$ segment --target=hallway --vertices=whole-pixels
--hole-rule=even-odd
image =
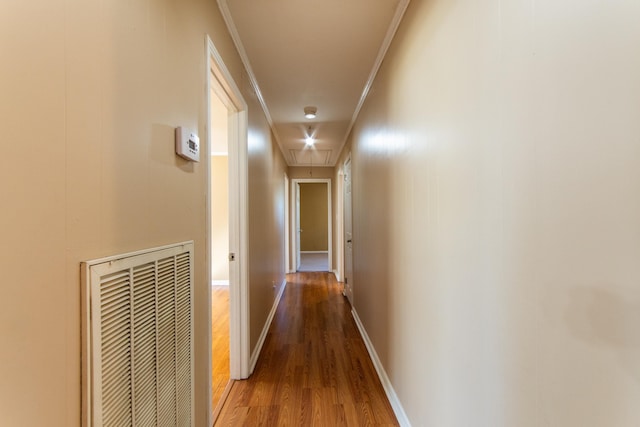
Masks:
[[[215,426],[300,426],[304,425],[355,426],[363,425],[382,426],[398,425],[370,359],[363,341],[350,314],[350,307],[342,294],[342,286],[331,273],[299,273],[287,275],[287,284],[253,375],[247,380],[235,382]]]

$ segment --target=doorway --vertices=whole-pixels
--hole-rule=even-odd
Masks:
[[[343,197],[343,226],[344,260],[344,293],[353,307],[353,245],[352,202],[352,185],[351,162],[351,156],[349,155],[343,166],[343,170],[344,182],[342,187],[343,191],[342,197]]]
[[[212,406],[215,412],[220,406],[231,384],[230,378],[229,317],[230,312],[229,299],[229,207],[228,144],[228,118],[229,112],[227,107],[213,89],[215,83],[215,76],[210,72],[211,86],[209,102],[210,106],[210,133],[209,137],[210,157],[210,209],[211,249],[210,254],[211,260],[212,354]]]
[[[294,219],[292,225],[294,264],[293,271],[332,271],[332,260],[331,179],[293,179],[292,184]]]
[[[334,215],[336,228],[335,233],[336,242],[335,243],[335,256],[336,264],[334,270],[335,278],[340,282],[344,282],[344,196],[344,175],[343,166],[338,170],[336,188],[336,206]]]
[[[285,264],[284,269],[285,273],[292,273],[290,259],[290,237],[289,216],[289,177],[285,172],[284,177],[284,192],[285,196],[284,201],[285,205],[284,209],[285,239]]]
[[[249,377],[249,343],[247,290],[248,218],[247,202],[248,198],[247,179],[247,105],[211,40],[206,35],[206,99],[207,115],[206,138],[208,150],[203,153],[203,161],[207,170],[206,219],[208,230],[206,239],[208,291],[209,298],[207,322],[209,332],[207,346],[209,353],[207,399],[209,403],[208,425],[212,425],[230,387],[231,381]]]

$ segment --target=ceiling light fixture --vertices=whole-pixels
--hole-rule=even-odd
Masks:
[[[314,133],[311,126],[308,126],[308,130],[305,133],[305,139],[304,139],[306,147],[313,147],[315,143]]]
[[[317,109],[317,107],[311,106],[306,106],[308,107],[304,107],[304,113],[306,118],[308,119],[312,119],[316,117]]]

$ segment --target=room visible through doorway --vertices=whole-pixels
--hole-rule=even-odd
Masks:
[[[294,237],[295,271],[319,271],[323,272],[332,271],[332,245],[331,202],[331,179],[294,179],[293,183],[294,209],[295,218],[294,229]]]
[[[212,340],[212,406],[215,410],[220,404],[230,379],[229,330],[229,263],[228,259],[229,249],[229,195],[228,168],[229,164],[228,151],[228,109],[215,92],[212,85],[210,96],[210,116],[211,130],[210,134],[211,194],[210,200],[211,224],[211,252]],[[215,81],[215,77],[211,75],[211,79]]]

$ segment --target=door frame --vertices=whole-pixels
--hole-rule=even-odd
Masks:
[[[249,341],[248,280],[248,180],[247,168],[248,107],[241,93],[209,36],[205,35],[206,54],[206,140],[211,141],[211,115],[210,106],[212,89],[226,106],[229,112],[228,123],[229,201],[229,254],[235,254],[235,260],[229,263],[230,341],[230,379],[241,379],[249,377],[249,362],[250,358]],[[211,162],[208,144],[203,152],[207,176],[206,193],[206,261],[207,293],[209,301],[211,300],[211,207]],[[211,381],[212,342],[211,305],[209,302],[207,311],[208,385],[207,389],[208,417],[212,416]]]
[[[343,275],[342,279],[344,282],[343,293],[350,303],[353,308],[354,304],[354,283],[353,272],[354,268],[353,261],[353,234],[354,229],[353,218],[353,165],[351,153],[349,153],[342,164],[340,172],[341,172],[343,181],[342,192],[338,197],[342,199],[342,214],[341,218],[342,224],[342,261]],[[346,186],[344,182],[346,174],[345,171],[347,164],[349,165],[350,177],[350,208],[349,213],[351,217],[350,219],[351,233],[351,249],[350,253],[351,277],[347,277],[347,260],[348,252],[345,248],[348,241],[344,235],[346,228],[345,223],[346,211],[345,206]]]
[[[290,194],[289,193],[290,181],[288,176],[286,172],[284,175],[284,213],[285,235],[284,239],[285,245],[285,263],[284,268],[285,274],[291,272],[290,251],[290,232],[291,228],[289,227],[290,215]]]
[[[293,194],[294,201],[291,205],[293,212],[292,217],[296,219],[291,222],[292,248],[292,252],[294,260],[293,271],[297,271],[299,266],[298,264],[300,249],[297,240],[297,233],[299,213],[297,210],[299,206],[299,192],[295,190],[300,183],[323,183],[327,185],[327,206],[328,228],[327,232],[328,236],[328,270],[332,272],[333,268],[332,255],[333,255],[332,244],[333,239],[332,232],[333,227],[332,214],[332,202],[331,179],[296,178],[291,180],[292,184],[291,189],[291,194]]]
[[[336,252],[336,260],[337,264],[336,267],[333,271],[338,282],[343,281],[344,275],[344,196],[344,173],[342,165],[337,173],[336,198],[336,210],[335,214],[336,234],[335,232],[336,240],[335,244]]]

